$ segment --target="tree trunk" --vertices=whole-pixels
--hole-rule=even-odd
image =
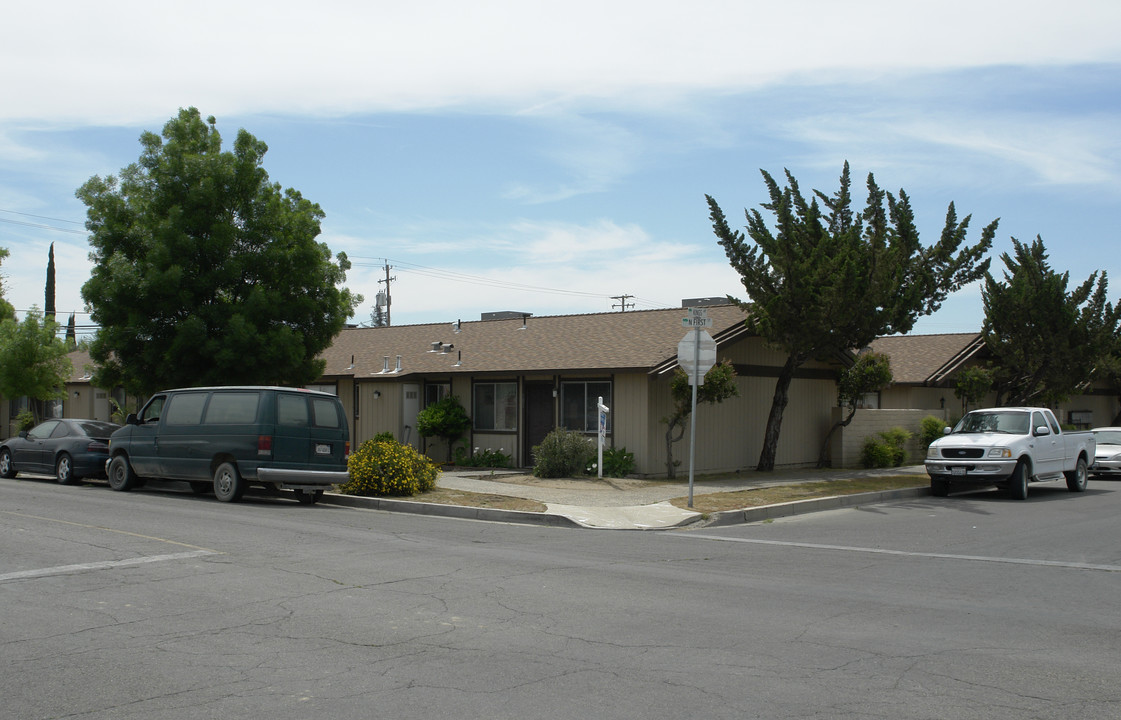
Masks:
[[[795,369],[803,363],[804,359],[791,355],[787,360],[782,369],[777,380],[771,408],[765,432],[763,445],[757,470],[762,471],[770,471],[774,470],[777,447],[784,411],[789,399],[789,388],[792,381]]]
[[[684,425],[679,417],[674,417],[668,421],[668,426],[666,434],[666,448],[667,452],[666,457],[667,479],[676,479],[675,464],[673,458],[673,453],[672,449],[673,443],[681,440],[684,435]],[[672,437],[673,430],[680,424],[681,431],[676,438]]]
[[[848,426],[851,422],[856,412],[856,407],[852,404],[847,418],[834,424],[830,429],[825,437],[818,459],[817,468],[825,468],[829,463],[829,455],[828,450],[831,437],[837,429]]]

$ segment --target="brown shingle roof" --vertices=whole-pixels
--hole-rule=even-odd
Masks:
[[[593,314],[529,317],[512,319],[461,322],[459,333],[454,332],[451,323],[344,329],[322,356],[326,361],[325,376],[382,377],[383,358],[388,356],[390,371],[396,367],[396,355],[401,356],[401,375],[447,373],[625,370],[649,370],[677,355],[677,345],[687,332],[680,322],[687,311],[676,309]],[[721,305],[707,308],[714,325],[709,331],[718,341],[742,328],[746,315],[735,305]],[[434,341],[454,345],[448,354],[431,351]]]
[[[880,337],[873,341],[871,348],[875,351],[887,354],[890,358],[895,383],[914,384],[927,384],[939,382],[959,367],[963,362],[976,354],[983,346],[980,333],[957,333],[953,334],[899,336]]]
[[[68,382],[73,383],[89,382],[94,364],[88,352],[80,349],[68,353],[67,358],[71,361],[72,369]]]

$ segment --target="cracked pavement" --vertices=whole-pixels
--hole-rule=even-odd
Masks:
[[[1121,561],[1115,518],[1121,509],[1121,486],[1100,485],[1083,494],[1037,492],[1024,504],[989,496],[918,499],[696,533],[590,533],[293,503],[259,496],[233,506],[169,489],[117,494],[96,485],[72,487],[20,480],[0,482],[0,688],[3,717],[117,719],[372,717],[644,718],[1115,718],[1121,714],[1118,593]],[[1071,562],[1063,565],[974,562],[971,554]],[[51,568],[70,568],[35,577],[18,574]],[[858,548],[891,549],[900,554],[856,552]],[[936,547],[955,557],[921,554]]]

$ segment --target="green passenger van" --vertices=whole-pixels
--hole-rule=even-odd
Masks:
[[[107,471],[110,488],[123,492],[141,486],[147,478],[188,481],[196,493],[213,492],[219,501],[238,501],[249,484],[293,490],[298,501],[309,505],[319,500],[325,488],[348,481],[349,429],[342,405],[334,395],[306,390],[276,387],[212,387],[168,390],[153,395],[138,414],[129,415],[125,425],[111,435]]]

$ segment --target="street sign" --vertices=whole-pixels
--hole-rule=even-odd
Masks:
[[[687,316],[691,318],[705,318],[708,316],[707,313],[708,307],[688,307],[687,310]]]
[[[713,327],[713,321],[711,318],[703,317],[688,317],[682,319],[682,326],[688,328],[709,328]]]
[[[704,385],[704,376],[716,363],[717,348],[715,340],[706,332],[700,329],[696,329],[687,333],[678,346],[678,363],[690,378],[690,384]]]

